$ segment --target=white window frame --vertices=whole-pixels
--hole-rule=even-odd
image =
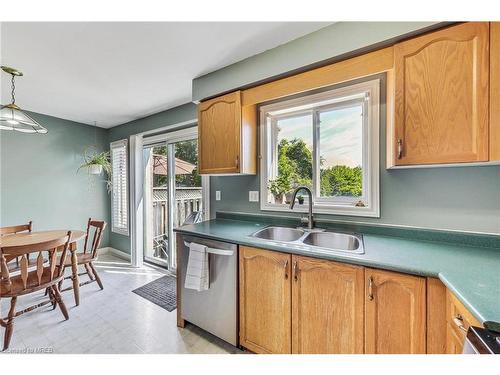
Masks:
[[[110,151],[112,170],[112,186],[111,217],[112,226],[111,230],[115,233],[128,236],[129,234],[129,220],[130,216],[129,214],[130,210],[129,205],[129,182],[128,171],[129,167],[128,160],[128,143],[127,139],[117,141],[110,143]],[[115,177],[116,177],[114,168],[113,157],[113,149],[124,148],[125,162],[124,164],[126,169],[124,178],[125,180],[125,187],[124,202],[122,202],[122,206],[126,208],[125,226],[117,226],[117,223],[115,223],[115,195],[117,194],[116,190]]]
[[[260,192],[261,196],[260,205],[260,210],[290,212],[289,206],[282,204],[267,203],[269,199],[268,182],[276,175],[277,163],[272,161],[276,159],[277,137],[267,135],[274,132],[276,119],[309,113],[313,115],[313,194],[319,195],[319,132],[320,126],[318,113],[338,108],[358,102],[363,104],[364,119],[363,124],[363,192],[361,197],[314,197],[313,212],[327,214],[370,217],[380,217],[380,176],[379,146],[380,138],[380,79],[375,79],[296,98],[282,101],[260,107]],[[308,204],[307,199],[303,205],[295,205],[293,212],[307,212]],[[361,200],[364,206],[355,205]]]

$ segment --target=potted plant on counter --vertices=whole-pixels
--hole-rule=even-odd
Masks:
[[[291,187],[291,185],[289,179],[285,176],[281,176],[273,180],[271,180],[269,184],[269,189],[272,194],[273,194],[275,201],[276,204],[283,204],[283,200],[286,193],[290,191]]]

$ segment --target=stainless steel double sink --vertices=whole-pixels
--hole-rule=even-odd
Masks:
[[[361,235],[336,232],[331,231],[315,230],[310,231],[305,229],[276,226],[269,226],[251,234],[252,237],[270,241],[281,244],[288,244],[297,246],[306,250],[325,252],[338,252],[360,254],[364,254],[363,240]]]

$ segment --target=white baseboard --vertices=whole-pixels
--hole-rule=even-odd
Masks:
[[[125,260],[131,261],[131,255],[127,253],[121,251],[115,248],[111,247],[104,247],[99,249],[99,254],[111,254]]]

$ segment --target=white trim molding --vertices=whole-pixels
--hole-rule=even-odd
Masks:
[[[143,264],[143,183],[143,169],[144,171],[142,154],[143,146],[143,138],[141,133],[130,137],[130,188],[130,219],[131,229],[130,233],[131,253],[131,264],[135,267],[141,267]]]
[[[98,254],[100,255],[107,254],[111,254],[120,258],[126,260],[130,262],[131,260],[131,255],[125,252],[124,252],[112,247],[103,247],[98,250]]]

